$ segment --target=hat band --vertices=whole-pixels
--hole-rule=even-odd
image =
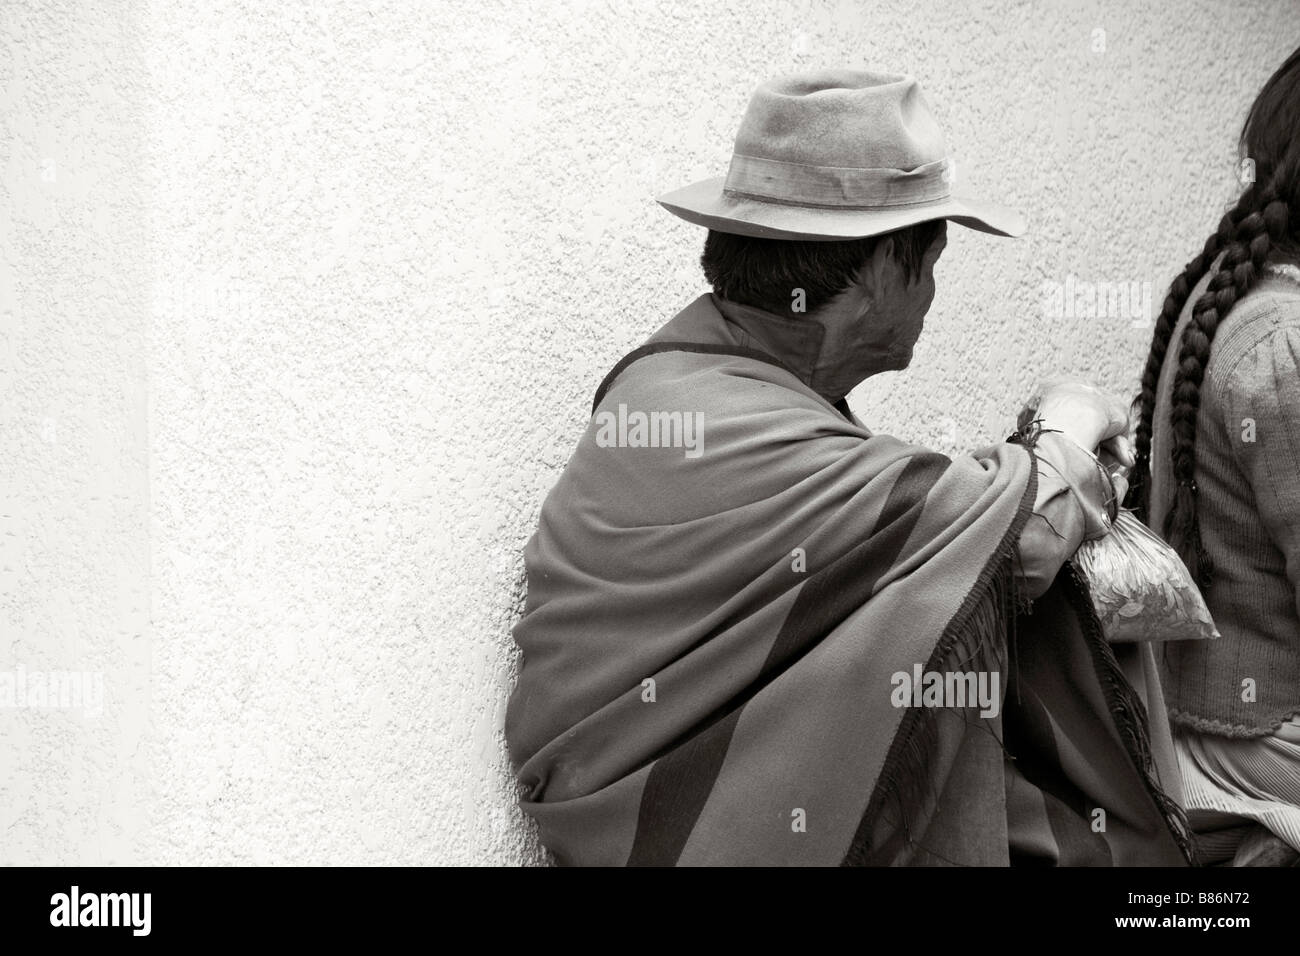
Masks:
[[[919,166],[910,171],[888,168],[834,167],[794,163],[734,153],[724,186],[724,192],[730,195],[786,204],[843,208],[874,208],[907,205],[950,197],[949,160],[945,158]]]

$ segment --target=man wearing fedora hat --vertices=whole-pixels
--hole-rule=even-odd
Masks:
[[[507,741],[524,791],[522,802],[559,862],[582,864],[1186,864],[1189,854],[1166,737],[1149,731],[1144,703],[1162,713],[1158,684],[1135,690],[1100,637],[1084,585],[1066,562],[1083,540],[1107,534],[1120,492],[1098,455],[1130,465],[1125,407],[1083,383],[1060,382],[1041,391],[1036,420],[1006,441],[955,459],[868,429],[848,408],[845,396],[871,374],[907,366],[930,304],[948,221],[1000,237],[1021,235],[1025,223],[1014,210],[953,195],[946,143],[915,78],[843,69],[781,78],[761,85],[745,111],[727,176],[690,185],[659,200],[669,211],[708,230],[701,265],[714,291],[697,298],[612,369],[595,393],[592,422],[551,494],[527,549],[528,605],[513,633],[524,658],[506,718]]]

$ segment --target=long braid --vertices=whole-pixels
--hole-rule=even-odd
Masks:
[[[1152,342],[1142,376],[1140,391],[1134,402],[1138,422],[1135,434],[1135,464],[1129,477],[1129,489],[1125,504],[1144,522],[1148,522],[1150,490],[1150,455],[1153,431],[1153,422],[1159,377],[1175,327],[1191,291],[1202,278],[1224,245],[1234,234],[1238,222],[1254,209],[1254,185],[1241,196],[1235,207],[1223,216],[1215,233],[1210,235],[1200,253],[1188,263],[1173,282],[1165,299],[1153,333]]]
[[[1171,426],[1173,441],[1171,460],[1176,488],[1163,528],[1164,536],[1179,552],[1198,583],[1207,587],[1213,577],[1213,566],[1201,540],[1197,509],[1196,458],[1196,428],[1204,375],[1217,329],[1237,303],[1253,288],[1276,241],[1285,239],[1290,228],[1291,208],[1285,193],[1295,175],[1295,160],[1280,165],[1262,189],[1246,191],[1234,212],[1252,209],[1237,222],[1231,238],[1224,245],[1223,256],[1204,294],[1196,302],[1180,346],[1172,393]]]
[[[1170,415],[1173,443],[1169,462],[1176,487],[1162,530],[1203,585],[1210,582],[1214,570],[1202,544],[1197,513],[1195,446],[1201,387],[1217,329],[1239,300],[1251,292],[1269,255],[1286,259],[1300,259],[1300,47],[1267,80],[1250,107],[1238,141],[1240,154],[1252,162],[1255,176],[1198,255],[1172,283],[1157,322],[1134,407],[1137,420],[1135,458],[1126,504],[1149,526],[1152,471],[1151,450],[1158,385],[1178,323],[1192,291],[1214,269],[1204,294],[1195,302],[1177,354]]]

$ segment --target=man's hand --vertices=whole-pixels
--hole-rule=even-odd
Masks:
[[[1070,379],[1058,378],[1043,383],[1037,391],[1035,418],[1041,419],[1043,428],[1058,430],[1077,444],[1095,454],[1110,475],[1115,492],[1120,502],[1126,497],[1128,485],[1127,474],[1135,462],[1135,457],[1127,404],[1088,383]]]
[[[1075,380],[1055,379],[1040,386],[1036,418],[1043,419],[1043,427],[1058,430],[1084,448],[1094,452],[1113,473],[1119,468],[1126,470],[1135,463],[1127,404],[1089,384]]]

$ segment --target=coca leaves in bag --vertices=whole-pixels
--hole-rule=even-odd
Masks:
[[[1114,643],[1219,638],[1203,597],[1176,551],[1128,511],[1120,511],[1109,535],[1083,543],[1073,561],[1087,578],[1093,604],[1108,642]]]

